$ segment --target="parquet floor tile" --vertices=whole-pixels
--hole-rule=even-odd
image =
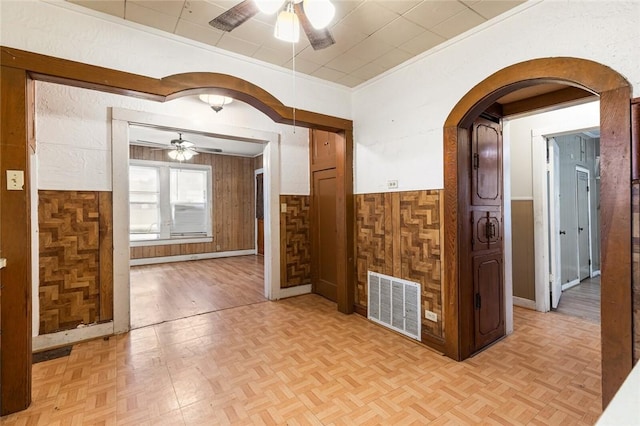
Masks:
[[[586,320],[515,308],[515,333],[465,362],[456,362],[355,315],[347,316],[337,313],[333,304],[317,296],[310,295],[274,302],[267,302],[204,314],[134,330],[124,335],[77,344],[69,356],[33,365],[33,405],[27,410],[2,418],[2,425],[406,425],[456,425],[477,424],[500,425],[585,425],[594,424],[601,412],[599,326]]]

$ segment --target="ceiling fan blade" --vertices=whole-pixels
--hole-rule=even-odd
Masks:
[[[245,0],[228,10],[209,22],[210,25],[220,30],[229,32],[245,22],[257,14],[260,11],[253,0]]]
[[[314,28],[309,21],[305,13],[301,2],[294,5],[295,11],[299,19],[301,25],[310,43],[314,50],[321,50],[335,44],[335,41],[329,30],[325,28],[319,30]]]

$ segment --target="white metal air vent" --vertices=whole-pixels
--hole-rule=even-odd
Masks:
[[[421,288],[419,283],[409,281],[369,271],[368,276],[368,319],[374,321],[417,340],[421,341],[420,300]]]

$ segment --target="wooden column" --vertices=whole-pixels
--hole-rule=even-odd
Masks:
[[[607,406],[631,370],[632,366],[632,274],[631,253],[632,249],[631,208],[631,177],[630,90],[628,86],[601,92],[600,124],[601,140],[600,144],[601,158],[601,261],[601,327],[602,349],[602,393],[603,407]]]
[[[34,85],[24,70],[2,66],[1,74],[0,143],[0,257],[7,259],[7,266],[1,270],[0,282],[2,287],[0,304],[1,308],[1,339],[3,356],[0,360],[0,414],[5,415],[27,408],[31,401],[31,228],[30,222],[29,145],[33,145],[33,101]],[[7,190],[7,170],[15,170],[24,172],[25,185],[21,190]]]

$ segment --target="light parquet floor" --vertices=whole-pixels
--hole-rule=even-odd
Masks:
[[[318,296],[308,295],[274,302],[265,302],[196,316],[144,328],[106,340],[97,340],[76,345],[70,356],[34,365],[33,404],[28,410],[2,418],[2,426],[82,424],[157,425],[277,424],[300,425],[395,425],[418,424],[572,425],[593,424],[601,412],[599,326],[570,316],[559,322],[555,316],[515,307],[515,333],[465,362],[455,362],[356,315],[345,316],[336,312],[335,305]]]
[[[239,256],[233,257],[139,266],[131,266],[130,271],[131,295],[131,324],[133,329],[186,317],[249,304],[263,302],[267,300],[264,296],[264,261],[262,256]]]

